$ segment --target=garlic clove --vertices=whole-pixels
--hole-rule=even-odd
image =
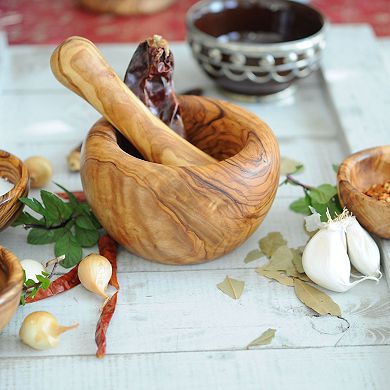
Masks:
[[[316,231],[325,226],[325,223],[321,221],[321,216],[313,207],[309,206],[309,208],[312,213],[311,215],[307,216],[304,218],[305,222],[305,227],[307,231],[308,232],[312,232]]]
[[[370,235],[359,223],[355,217],[349,217],[346,228],[347,248],[349,257],[351,262],[358,271],[367,276],[373,276],[379,278],[383,275],[380,271],[380,251],[374,239]]]
[[[79,263],[78,270],[78,276],[82,285],[87,289],[92,292],[108,300],[108,296],[105,292],[112,274],[112,267],[110,262],[104,257],[97,254],[91,254],[86,257]]]
[[[30,279],[37,283],[38,281],[36,277],[37,275],[41,275],[43,273],[41,272],[46,272],[46,268],[39,262],[35,260],[29,259],[25,259],[20,262],[20,263],[26,275],[26,280]]]
[[[52,348],[57,346],[59,342],[59,336],[66,331],[76,328],[78,324],[70,326],[60,326],[54,316],[48,312],[38,311],[30,314],[24,319],[19,332],[19,336],[22,342],[34,349],[41,350]]]
[[[347,252],[346,237],[344,230],[345,225],[344,221],[331,221],[323,228],[313,236],[305,248],[302,257],[302,265],[307,276],[314,282],[320,286],[335,292],[344,292],[355,286],[365,280],[377,280],[375,277],[367,276],[352,283],[350,281],[351,266]]]

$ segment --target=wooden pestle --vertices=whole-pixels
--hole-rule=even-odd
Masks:
[[[179,136],[159,119],[153,115],[150,111],[129,89],[116,74],[93,43],[84,38],[75,36],[67,39],[55,49],[51,57],[51,68],[54,75],[62,84],[82,97],[98,111],[133,144],[148,161],[169,165],[181,166],[202,165],[216,162],[216,160]]]

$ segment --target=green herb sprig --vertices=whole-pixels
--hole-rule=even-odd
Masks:
[[[292,211],[306,215],[311,215],[310,207],[313,207],[321,216],[321,221],[326,222],[327,220],[326,211],[328,209],[332,218],[341,213],[342,209],[339,199],[336,186],[331,184],[322,184],[316,187],[305,184],[296,179],[293,175],[296,175],[303,171],[304,167],[301,163],[286,159],[285,165],[289,168],[290,172],[281,172],[285,174],[285,179],[279,184],[282,185],[288,184],[301,187],[304,193],[304,196],[291,203],[289,207]],[[332,169],[337,173],[338,166],[334,164]]]
[[[82,248],[92,247],[97,243],[101,226],[87,203],[80,203],[72,193],[57,183],[56,185],[65,191],[68,196],[69,201],[66,202],[53,193],[43,190],[40,191],[41,202],[34,198],[20,198],[19,200],[38,215],[38,217],[33,216],[29,212],[25,211],[14,221],[13,226],[23,225],[26,230],[30,230],[27,236],[27,243],[35,245],[40,245],[54,243],[54,250],[55,256],[66,255],[60,264],[67,269],[77,265],[82,258],[83,253]]]
[[[20,305],[24,306],[27,298],[33,299],[37,293],[40,289],[47,290],[51,283],[50,278],[50,274],[46,272],[42,272],[40,275],[36,275],[37,282],[31,279],[26,279],[26,275],[24,271],[24,280],[23,287],[20,299]]]

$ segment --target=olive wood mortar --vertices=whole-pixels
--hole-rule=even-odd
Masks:
[[[361,224],[369,231],[383,238],[390,239],[390,203],[383,202],[364,194],[373,184],[381,184],[390,181],[390,145],[367,149],[351,155],[340,165],[337,176],[339,197],[342,205],[348,208],[356,217]]]
[[[4,247],[0,246],[0,271],[5,274],[4,284],[0,282],[0,331],[6,326],[16,311],[20,301],[20,296],[22,291],[23,281],[23,270],[16,256]]]
[[[138,159],[126,153],[126,140],[105,120],[100,120],[91,128],[83,147],[81,165],[81,178],[88,202],[102,225],[112,237],[128,250],[147,259],[170,264],[191,264],[213,259],[229,252],[244,242],[254,231],[265,217],[273,202],[279,182],[279,151],[277,142],[270,128],[256,116],[234,105],[221,101],[192,96],[180,96],[180,102],[184,124],[191,143],[220,161],[199,166],[168,166]]]
[[[8,192],[0,196],[0,231],[8,227],[19,214],[23,208],[23,204],[17,199],[27,196],[29,189],[29,177],[27,168],[19,158],[5,151],[0,151],[0,176],[5,178],[15,185],[9,192]]]

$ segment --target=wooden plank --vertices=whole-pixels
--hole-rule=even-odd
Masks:
[[[41,389],[54,387],[58,390],[79,389],[122,389],[133,388],[139,390],[170,390],[174,389],[187,390],[231,390],[235,389],[256,390],[260,389],[341,390],[348,389],[361,390],[388,389],[388,368],[390,364],[390,347],[361,347],[326,348],[301,350],[293,349],[242,351],[232,352],[210,352],[163,354],[144,354],[107,356],[102,362],[93,357],[61,357],[9,359],[0,359],[0,376],[3,389],[16,390],[27,388]]]
[[[323,74],[334,106],[338,114],[344,135],[350,151],[354,152],[366,148],[390,143],[390,115],[388,109],[390,105],[390,84],[389,75],[385,69],[378,44],[371,28],[366,25],[358,26],[354,25],[340,26],[334,25],[329,31],[328,44],[324,57]]]
[[[231,350],[242,350],[266,329],[271,327],[277,329],[277,334],[269,348],[295,347],[300,348],[364,345],[381,345],[390,343],[390,301],[386,281],[382,280],[378,285],[371,281],[363,282],[345,294],[329,293],[340,306],[345,320],[329,316],[317,317],[296,298],[293,289],[258,275],[253,269],[221,270],[183,270],[173,272],[135,272],[118,274],[121,289],[118,300],[118,307],[110,327],[108,350],[109,354]],[[94,332],[102,299],[85,290],[81,285],[65,294],[20,308],[11,322],[1,335],[0,358],[15,357],[95,354]],[[64,326],[74,322],[80,323],[79,328],[62,336],[62,343],[57,349],[43,351],[34,351],[18,341],[18,333],[21,322],[26,315],[36,310],[51,311]],[[216,286],[227,275],[245,281],[245,289],[240,299],[236,301],[221,292]]]
[[[330,96],[342,127],[343,134],[348,146],[348,150],[352,152],[375,146],[390,144],[390,114],[388,108],[390,104],[390,73],[385,64],[389,67],[390,50],[385,48],[390,48],[389,41],[385,41],[380,45],[376,39],[372,30],[369,26],[363,25],[359,26],[333,26],[329,33],[329,44],[325,53],[323,73]],[[379,240],[382,252],[382,263],[388,280],[390,280],[390,240]],[[343,55],[340,55],[340,48],[342,48]]]

